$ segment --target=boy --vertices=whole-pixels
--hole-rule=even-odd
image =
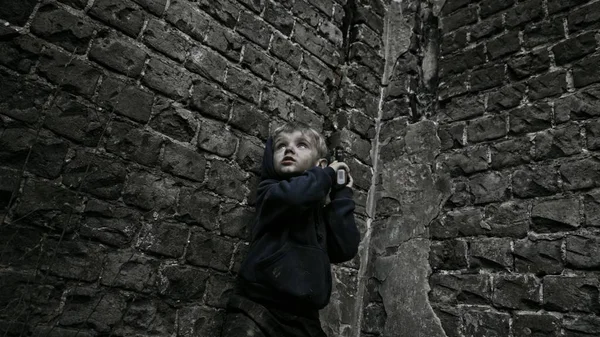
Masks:
[[[327,149],[323,136],[308,126],[297,124],[285,124],[275,130],[273,136],[267,140],[262,164],[261,181],[257,190],[256,221],[252,229],[251,246],[247,256],[240,269],[235,292],[229,300],[227,317],[223,330],[223,337],[242,337],[246,336],[269,337],[326,337],[320,325],[318,310],[328,305],[332,284],[330,263],[339,263],[352,259],[356,254],[360,238],[354,219],[354,202],[352,198],[352,179],[345,163],[335,161],[327,165]],[[336,172],[340,169],[346,170],[348,179],[347,185],[336,185]],[[331,202],[324,206],[328,193]]]

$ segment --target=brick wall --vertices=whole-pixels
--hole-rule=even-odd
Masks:
[[[441,14],[441,57],[439,63],[439,104],[436,117],[442,152],[437,159],[437,169],[448,170],[452,180],[452,193],[444,205],[443,211],[430,227],[432,241],[430,259],[432,271],[429,298],[448,336],[594,336],[600,334],[598,267],[598,171],[598,112],[599,52],[600,2],[564,0],[474,1],[448,0]]]
[[[246,250],[264,141],[270,130],[286,120],[303,121],[331,136],[334,131],[353,156],[349,159],[356,181],[357,218],[363,232],[367,221],[366,202],[372,175],[371,142],[377,113],[382,62],[380,51],[383,8],[364,1],[302,0],[282,1],[260,0],[112,0],[8,1],[0,1],[0,172],[0,332],[5,336],[128,336],[137,335],[218,336],[223,320],[224,304]],[[335,268],[333,303],[323,311],[324,328],[330,336],[351,335],[360,305],[356,300],[360,258]]]

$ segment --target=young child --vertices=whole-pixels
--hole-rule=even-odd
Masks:
[[[262,336],[269,337],[326,337],[320,325],[318,310],[328,305],[332,287],[331,268],[330,263],[340,263],[351,259],[356,255],[360,239],[354,218],[354,205],[352,187],[353,180],[345,163],[335,161],[327,165],[327,149],[323,136],[310,127],[299,124],[285,124],[275,130],[266,143],[262,165],[261,181],[258,187],[256,209],[256,221],[252,230],[250,250],[239,272],[236,288],[228,303],[228,311],[222,337]],[[338,169],[346,169],[348,181],[346,185],[336,185],[336,173]],[[328,194],[331,202],[324,205]]]

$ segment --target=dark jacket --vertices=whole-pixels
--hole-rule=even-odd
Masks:
[[[240,289],[243,295],[260,303],[296,312],[315,311],[327,305],[331,294],[332,283],[330,263],[340,263],[351,259],[356,255],[360,239],[353,215],[355,206],[350,187],[335,185],[335,171],[331,168],[314,167],[295,177],[284,179],[274,171],[272,139],[268,138],[266,145],[262,165],[261,181],[257,190],[256,220],[252,230],[251,247],[239,273]],[[324,202],[330,189],[330,203],[325,206]]]

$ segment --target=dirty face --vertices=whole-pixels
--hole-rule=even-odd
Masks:
[[[276,136],[274,140],[274,167],[276,172],[282,176],[287,177],[301,174],[305,171],[315,166],[319,163],[318,152],[315,144],[310,138],[305,136],[301,131],[295,131],[290,133],[284,132]]]

